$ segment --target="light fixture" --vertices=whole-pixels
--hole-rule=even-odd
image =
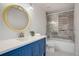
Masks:
[[[53,21],[49,23],[51,24],[55,24],[56,26],[57,22]]]
[[[29,3],[30,6],[29,7],[30,10],[33,10],[32,3]]]

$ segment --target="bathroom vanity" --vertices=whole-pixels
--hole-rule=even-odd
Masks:
[[[17,39],[12,39],[4,40],[0,41],[0,56],[45,56],[46,52],[46,36],[37,35],[37,36],[26,38],[27,37],[18,39],[16,38]]]

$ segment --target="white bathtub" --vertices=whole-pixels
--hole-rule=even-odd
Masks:
[[[52,38],[49,40],[47,40],[47,48],[49,49],[46,49],[51,51],[49,52],[55,52],[53,53],[57,52],[58,54],[58,51],[60,55],[62,52],[69,53],[73,55],[74,53],[74,42],[70,40],[57,38]],[[64,54],[63,53],[63,55],[64,55]]]

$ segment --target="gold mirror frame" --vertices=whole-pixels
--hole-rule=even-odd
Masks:
[[[9,5],[5,7],[3,11],[3,21],[9,29],[10,29],[16,32],[23,32],[29,28],[31,22],[31,18],[30,13],[25,10],[22,6],[18,5]],[[21,29],[17,29],[13,28],[8,20],[8,13],[10,9],[11,8],[15,8],[19,10],[20,11],[24,12],[26,17],[28,14],[28,22],[27,26]]]

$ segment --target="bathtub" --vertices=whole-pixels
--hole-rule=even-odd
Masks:
[[[50,55],[56,54],[56,55],[60,54],[58,55],[74,55],[74,42],[71,40],[58,38],[52,38],[48,40],[47,41],[47,51],[48,51]],[[48,53],[47,52],[47,54],[48,54]]]

